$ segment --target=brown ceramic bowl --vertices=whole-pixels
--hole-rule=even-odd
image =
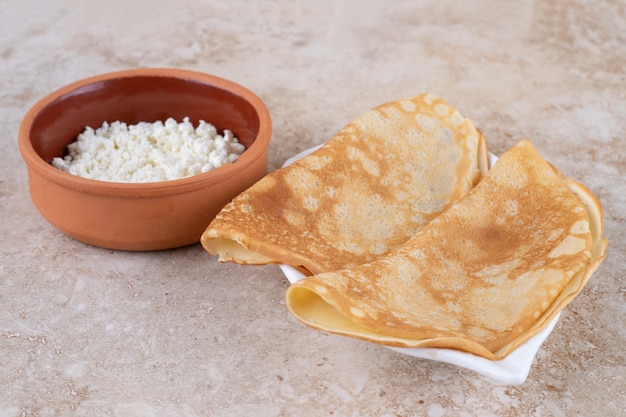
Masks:
[[[133,251],[161,250],[197,243],[203,231],[221,208],[235,196],[253,184],[267,173],[267,152],[271,135],[271,120],[267,108],[256,95],[236,83],[203,73],[173,69],[137,69],[99,75],[70,84],[41,99],[26,113],[19,130],[19,149],[27,165],[31,197],[34,204],[46,219],[64,233],[80,241],[100,247]],[[164,121],[170,116],[180,121],[187,116],[195,126],[201,118],[219,130],[230,129],[247,149],[235,162],[208,172],[183,179],[151,183],[114,183],[82,178],[59,170],[50,164],[52,158],[65,155],[66,148],[87,126],[98,127],[104,122],[122,121],[131,124],[142,122]]]

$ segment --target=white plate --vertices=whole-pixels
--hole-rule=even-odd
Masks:
[[[532,337],[518,347],[503,359],[495,361],[490,360],[471,354],[451,349],[437,348],[408,348],[386,347],[397,352],[407,355],[451,364],[472,370],[484,376],[497,383],[509,385],[518,385],[523,383],[527,377],[538,349],[551,332],[559,319],[560,312],[543,330]],[[283,273],[291,284],[306,277],[303,273],[288,265],[279,265]],[[299,153],[286,161],[283,167],[291,164],[318,149],[322,145],[318,145]],[[489,152],[490,165],[492,166],[499,159]]]

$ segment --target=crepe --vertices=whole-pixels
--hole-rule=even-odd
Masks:
[[[523,140],[502,155],[488,174],[471,192],[435,219],[398,249],[370,263],[351,268],[308,277],[291,285],[286,294],[287,307],[301,322],[318,329],[397,347],[432,347],[458,349],[490,359],[501,359],[520,344],[544,328],[558,312],[578,294],[605,255],[607,240],[602,237],[602,216],[600,203],[584,186],[564,176],[545,161],[528,140]]]
[[[200,237],[204,248],[223,262],[230,261],[242,264],[260,264],[279,263],[293,266],[307,275],[349,267],[372,261],[401,245],[441,212],[471,190],[489,169],[485,139],[470,121],[441,99],[429,94],[423,94],[412,98],[394,101],[379,106],[357,117],[315,152],[289,166],[271,173],[226,205]]]

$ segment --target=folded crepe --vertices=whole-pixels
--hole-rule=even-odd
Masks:
[[[219,260],[247,264],[281,263],[295,267],[307,275],[350,267],[371,261],[401,245],[441,212],[471,190],[488,171],[488,158],[484,138],[471,122],[441,99],[429,94],[383,104],[357,117],[314,153],[265,177],[225,206],[202,234],[201,243],[208,252],[219,256]]]
[[[490,359],[502,359],[520,344],[548,325],[552,318],[579,293],[605,255],[607,240],[602,237],[602,212],[597,198],[578,182],[567,178],[542,159],[528,140],[523,140],[501,156],[487,176],[467,195],[431,222],[398,249],[372,262],[351,268],[307,277],[291,285],[286,294],[287,308],[302,322],[314,328],[392,346],[449,348],[465,351]]]

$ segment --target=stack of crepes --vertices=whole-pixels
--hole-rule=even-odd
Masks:
[[[581,184],[568,178],[544,160],[528,140],[523,140],[504,153],[489,171],[485,139],[470,121],[441,99],[428,93],[411,98],[385,103],[357,117],[315,152],[284,168],[271,173],[226,205],[204,232],[201,241],[207,251],[225,261],[247,264],[286,264],[301,270],[307,277],[289,286],[286,296],[288,309],[302,322],[314,328],[390,346],[452,348],[490,359],[501,359],[545,327],[577,295],[605,256],[608,241],[602,237],[602,215],[599,200]]]

